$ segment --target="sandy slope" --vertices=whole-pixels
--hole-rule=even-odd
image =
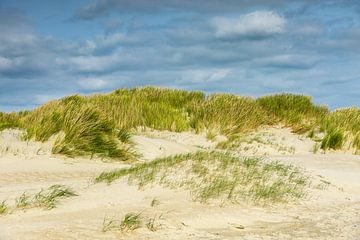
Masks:
[[[0,200],[5,199],[11,206],[15,198],[25,191],[34,192],[54,184],[65,184],[74,188],[79,196],[66,199],[55,209],[49,211],[37,209],[17,210],[10,214],[0,216],[0,240],[25,239],[173,239],[346,239],[353,240],[360,239],[360,156],[345,154],[312,154],[307,150],[311,145],[305,140],[295,141],[296,148],[301,150],[286,154],[273,151],[270,158],[294,164],[306,169],[316,182],[331,182],[322,186],[326,189],[312,189],[308,198],[297,203],[262,207],[250,206],[245,204],[220,206],[216,204],[202,204],[193,202],[187,191],[165,189],[157,187],[140,190],[121,180],[111,185],[91,183],[91,179],[102,171],[127,166],[120,163],[105,163],[97,160],[81,159],[70,159],[50,155],[50,145],[31,142],[26,143],[19,141],[20,132],[6,131],[0,134]],[[212,149],[216,144],[209,141],[203,136],[187,133],[177,134],[166,132],[155,132],[140,135],[134,138],[143,160],[184,152],[194,151],[205,148]],[[144,227],[128,233],[113,231],[103,233],[101,230],[104,217],[120,218],[129,212],[142,212],[143,219],[162,216],[159,222],[162,226],[158,231],[152,232]],[[286,130],[274,129],[276,139],[278,132],[292,139],[298,138]],[[159,201],[159,205],[151,208],[150,203],[156,197]],[[295,144],[289,140],[289,146]]]

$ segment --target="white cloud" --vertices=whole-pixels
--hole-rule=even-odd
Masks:
[[[106,88],[107,82],[105,80],[98,78],[84,78],[78,82],[78,85],[82,88],[80,89],[87,90],[99,90],[104,88],[105,86]]]
[[[224,79],[231,73],[231,69],[218,69],[214,70],[204,69],[199,69],[195,70],[189,70],[182,73],[181,82],[202,83],[219,81]]]
[[[0,56],[0,71],[4,70],[8,70],[9,69],[12,67],[12,61],[6,58]]]
[[[283,54],[279,55],[276,55],[268,57],[260,58],[254,60],[251,62],[257,66],[266,67],[287,68],[306,69],[314,67],[319,60],[320,58],[316,56],[308,54]]]
[[[55,95],[57,94],[53,95],[39,94],[33,97],[33,103],[39,105],[40,105],[52,100],[61,98],[63,96],[59,95]]]
[[[57,64],[64,67],[68,67],[72,70],[83,72],[99,72],[106,71],[110,69],[115,66],[118,61],[119,63],[119,57],[115,55],[111,55],[107,56],[80,56],[65,58],[57,58],[56,61]]]
[[[274,12],[270,11],[257,11],[241,16],[237,18],[227,18],[219,17],[212,19],[212,24],[215,29],[215,33],[217,37],[221,38],[244,37],[265,37],[274,34],[281,33],[285,30],[286,20],[281,16]]]
[[[100,51],[113,48],[115,49],[120,47],[124,47],[124,45],[132,44],[136,44],[141,40],[134,36],[130,36],[126,34],[122,33],[113,33],[115,34],[105,35],[100,35],[96,37],[92,40],[87,40],[83,42],[78,51],[81,54],[91,54],[95,51]]]
[[[318,36],[324,34],[325,30],[323,27],[312,24],[313,25],[304,25],[296,26],[293,30],[294,33],[301,36]]]

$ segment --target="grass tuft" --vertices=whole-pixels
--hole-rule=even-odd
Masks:
[[[23,208],[21,209],[28,208],[37,207],[42,208],[48,210],[55,208],[59,203],[59,200],[77,195],[71,188],[64,185],[53,185],[48,188],[49,189],[44,190],[44,189],[41,190],[35,194],[27,194],[25,191],[22,195],[15,199],[15,204],[16,208]]]
[[[141,213],[127,213],[121,221],[120,226],[121,231],[132,231],[136,229],[140,228],[141,224]]]
[[[258,98],[257,101],[263,108],[267,110],[269,115],[275,117],[280,122],[284,124],[293,128],[295,132],[299,132],[303,133],[309,130],[321,119],[328,113],[328,109],[323,106],[317,106],[312,103],[311,97],[300,95],[288,94],[285,93],[281,94],[277,94],[270,96],[266,96]]]
[[[30,206],[31,205],[30,196],[31,195],[28,195],[25,191],[23,194],[16,199],[15,200],[15,204],[17,208],[26,208]]]
[[[150,204],[151,207],[155,207],[159,205],[160,203],[160,202],[157,198],[153,198]]]
[[[39,207],[48,210],[55,208],[58,204],[60,199],[66,198],[68,197],[77,196],[77,194],[70,188],[66,186],[62,185],[53,185],[47,189],[47,191],[42,190],[36,194],[35,195],[33,199],[32,205],[35,207]]]
[[[146,222],[146,226],[150,231],[154,232],[159,230],[162,226],[163,225],[159,222],[162,220],[163,220],[163,216],[161,213],[157,218],[157,216],[150,218],[149,219],[147,223]]]
[[[8,207],[6,203],[6,201],[2,201],[1,203],[0,201],[0,215],[6,214],[8,211]]]
[[[325,136],[322,140],[321,144],[321,148],[324,150],[331,149],[338,150],[336,149],[341,149],[344,143],[345,139],[344,132],[338,129],[332,129],[328,131]]]
[[[299,198],[305,195],[306,186],[310,183],[308,177],[301,172],[298,168],[290,165],[284,165],[278,162],[267,162],[258,158],[240,158],[227,153],[213,152],[198,152],[193,154],[185,154],[164,158],[156,159],[150,162],[138,164],[132,167],[103,173],[94,180],[97,182],[105,182],[110,183],[122,177],[127,177],[129,183],[136,184],[141,188],[147,185],[159,184],[171,188],[183,188],[189,190],[195,201],[199,201],[205,203],[212,199],[221,199],[226,201],[235,202],[242,200],[254,201],[257,203],[288,201],[286,200]]]

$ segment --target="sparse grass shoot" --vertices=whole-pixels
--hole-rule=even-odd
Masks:
[[[31,204],[31,199],[30,201],[31,196],[26,193],[25,191],[24,193],[15,200],[15,204],[17,208],[25,208],[30,206]]]
[[[1,203],[0,201],[0,215],[6,214],[8,211],[8,207],[6,203],[6,201],[2,201]]]
[[[120,221],[116,220],[113,218],[111,218],[105,217],[103,221],[102,228],[102,232],[105,232],[113,230],[119,230],[120,228]]]
[[[141,222],[142,224],[141,217],[141,213],[127,213],[121,221],[120,223],[120,227],[121,231],[132,231],[141,227]]]
[[[37,207],[42,208],[48,210],[55,208],[59,203],[59,200],[77,195],[71,188],[63,185],[54,185],[45,190],[43,189],[38,192],[34,194],[29,194],[25,192],[22,195],[15,199],[15,204],[16,208],[23,208],[21,209],[28,208]]]
[[[160,222],[163,218],[161,213],[157,218],[157,216],[150,218],[149,219],[147,223],[146,222],[146,226],[150,231],[154,232],[159,230],[162,226],[161,222]]]
[[[150,204],[151,207],[155,207],[159,205],[160,203],[159,199],[155,198],[153,198]]]
[[[59,200],[65,198],[74,196],[78,195],[70,188],[66,186],[62,185],[54,185],[50,187],[49,187],[47,191],[42,190],[36,194],[35,195],[32,202],[33,206],[38,207],[40,207],[47,210],[55,208],[59,202]]]

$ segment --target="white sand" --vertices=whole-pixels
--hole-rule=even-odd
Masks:
[[[128,166],[121,163],[104,163],[98,160],[80,159],[70,159],[50,154],[50,143],[23,142],[19,140],[20,132],[6,130],[0,134],[0,200],[5,199],[10,205],[14,205],[14,199],[25,191],[31,193],[55,184],[66,184],[75,189],[79,196],[62,200],[58,207],[48,211],[39,209],[17,210],[10,214],[0,216],[0,240],[27,239],[162,239],[312,239],[342,239],[355,240],[360,239],[360,156],[345,154],[314,154],[310,152],[313,142],[292,134],[286,129],[267,129],[266,132],[287,147],[294,146],[296,152],[283,154],[272,147],[266,150],[269,158],[300,166],[309,172],[315,181],[327,181],[331,183],[326,190],[314,189],[309,193],[309,198],[295,203],[262,207],[251,206],[244,204],[220,206],[212,204],[202,204],[192,201],[188,191],[180,190],[171,190],[158,187],[139,190],[122,180],[118,181],[111,185],[101,184],[92,184],[91,179],[97,176],[101,171]],[[204,136],[185,133],[154,132],[133,137],[142,156],[142,161],[178,153],[196,151],[203,148],[212,149],[217,144],[207,140]],[[143,227],[127,234],[117,231],[101,232],[104,216],[120,218],[129,212],[141,212],[145,219],[163,214],[162,227],[154,233]],[[149,206],[153,198],[157,198],[161,204],[155,207]],[[237,229],[241,225],[245,229]],[[264,153],[259,150],[260,156]]]

